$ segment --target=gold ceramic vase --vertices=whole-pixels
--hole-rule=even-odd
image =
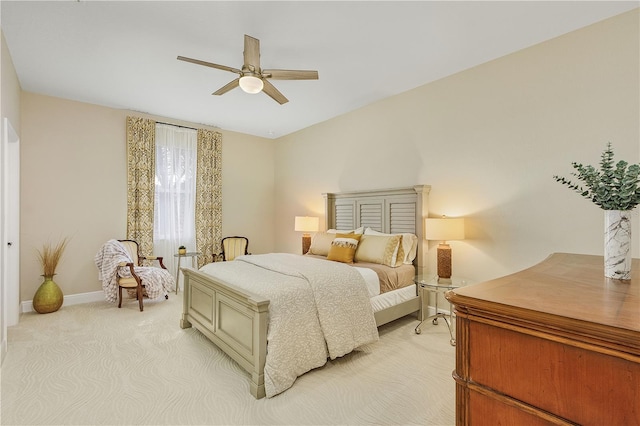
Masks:
[[[53,280],[53,276],[44,276],[44,281],[37,290],[33,298],[33,307],[35,311],[41,314],[55,312],[63,305],[63,292]]]

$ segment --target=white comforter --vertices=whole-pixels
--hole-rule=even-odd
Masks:
[[[265,367],[265,389],[267,397],[271,397],[291,387],[298,376],[325,364],[328,357],[332,359],[342,356],[365,344],[377,341],[378,334],[367,288],[361,275],[348,265],[291,254],[277,253],[261,255],[242,256],[231,262],[221,262],[205,265],[201,270],[229,283],[266,297],[270,300],[267,339],[268,345]]]

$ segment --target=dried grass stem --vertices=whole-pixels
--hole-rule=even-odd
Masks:
[[[56,269],[65,249],[68,242],[68,238],[64,238],[64,239],[54,246],[50,243],[44,244],[42,251],[38,250],[38,255],[43,271],[43,275],[46,277],[52,277],[55,273]]]

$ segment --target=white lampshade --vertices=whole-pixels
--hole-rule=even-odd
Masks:
[[[448,241],[451,240],[460,240],[464,239],[464,218],[427,218],[425,221],[425,239],[430,240]]]
[[[258,93],[262,90],[264,85],[262,80],[257,77],[248,75],[250,76],[246,76],[240,77],[239,81],[239,85],[243,91],[247,93],[254,94]]]
[[[303,232],[307,233],[312,232],[317,232],[319,228],[319,217],[310,217],[306,216],[302,217],[297,215],[295,218],[295,231]]]

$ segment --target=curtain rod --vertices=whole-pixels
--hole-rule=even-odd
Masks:
[[[185,126],[169,123],[164,122],[156,121],[156,123],[161,124],[163,124],[177,127],[182,128],[188,129],[195,130],[197,131],[198,129],[191,127]]]

